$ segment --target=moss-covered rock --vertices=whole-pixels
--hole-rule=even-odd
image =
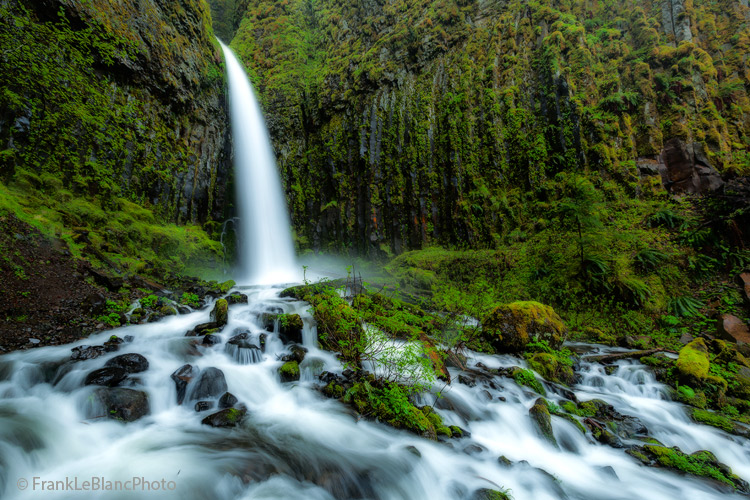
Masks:
[[[279,314],[277,318],[279,326],[279,335],[283,343],[289,343],[291,342],[301,344],[302,340],[303,320],[299,314]]]
[[[217,300],[213,309],[210,314],[211,321],[215,323],[220,327],[222,327],[226,325],[228,321],[228,303],[226,299]]]
[[[542,395],[546,395],[546,391],[541,383],[537,379],[533,371],[517,367],[512,367],[512,368],[503,372],[504,373],[514,379],[514,380],[518,385],[522,385],[528,387],[537,393]]]
[[[499,353],[513,353],[522,352],[528,343],[546,341],[551,348],[559,349],[567,336],[568,330],[562,320],[551,307],[537,302],[529,301],[520,301],[496,307],[485,319],[482,324],[482,334],[493,346]]]
[[[529,366],[547,380],[558,382],[567,385],[572,384],[575,380],[575,375],[572,367],[559,362],[557,358],[553,355],[548,353],[536,353],[527,359]]]
[[[471,500],[510,500],[511,498],[509,494],[503,491],[496,490],[492,489],[483,488],[474,492],[471,497]]]
[[[241,423],[247,413],[247,409],[243,406],[239,408],[227,408],[219,411],[206,417],[202,420],[202,424],[220,428],[229,427],[234,427]]]
[[[702,338],[698,338],[686,345],[680,350],[678,359],[676,365],[680,379],[687,383],[700,384],[709,374],[710,361],[707,346]]]
[[[669,448],[660,444],[647,444],[643,446],[635,446],[626,452],[646,465],[651,466],[663,467],[696,477],[711,479],[746,494],[750,493],[750,487],[747,482],[735,475],[728,466],[719,462],[715,456],[710,452],[702,450],[688,455],[684,453],[677,447]]]
[[[299,364],[295,360],[285,362],[279,369],[280,378],[282,382],[287,382],[296,381],[300,379],[300,373]]]
[[[558,446],[553,432],[550,413],[546,401],[542,398],[538,398],[530,409],[529,412],[533,425],[539,435],[545,440],[556,447]]]

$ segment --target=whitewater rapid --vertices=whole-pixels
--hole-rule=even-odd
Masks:
[[[12,499],[40,498],[40,491],[19,490],[19,481],[101,478],[123,481],[134,478],[174,485],[174,490],[99,492],[44,491],[44,498],[319,499],[468,499],[479,488],[506,489],[516,499],[624,499],[647,498],[651,500],[741,498],[715,489],[712,484],[665,470],[644,467],[621,450],[602,445],[562,418],[551,417],[559,449],[538,437],[527,412],[539,395],[497,374],[478,379],[473,387],[456,382],[459,372],[451,368],[454,382],[441,390],[444,397],[434,405],[446,423],[467,429],[472,436],[439,444],[357,416],[339,401],[325,398],[316,389],[320,372],[342,370],[334,355],[316,348],[316,327],[305,303],[279,297],[280,287],[254,287],[240,290],[249,296],[249,304],[231,305],[228,324],[220,334],[221,345],[194,347],[186,332],[209,319],[209,308],[147,324],[122,327],[95,335],[75,344],[15,352],[0,357],[0,497]],[[624,361],[609,375],[599,364],[581,363],[581,382],[572,388],[579,400],[602,398],[622,413],[639,417],[652,436],[669,446],[679,446],[685,453],[707,448],[743,478],[750,478],[750,445],[748,441],[690,421],[682,405],[668,400],[666,391],[641,364]],[[90,398],[95,387],[81,385],[86,375],[113,357],[128,352],[143,354],[149,361],[149,369],[139,374],[134,388],[147,392],[152,412],[136,422],[124,423],[104,418],[90,418]],[[185,364],[222,369],[230,392],[248,407],[248,417],[234,429],[215,429],[200,423],[208,412],[197,413],[191,404],[177,405],[175,385],[169,375]],[[226,341],[238,331],[249,331],[254,342],[264,330],[260,314],[278,309],[304,317],[303,344],[309,351],[301,366],[301,381],[281,384],[278,373],[282,355],[289,352],[275,332],[268,335],[266,350],[254,364],[241,364],[226,347]],[[70,361],[72,346],[102,344],[112,335],[133,337],[116,352],[89,361]],[[520,358],[470,353],[470,366],[494,368],[526,365]],[[548,387],[548,400],[562,402],[552,387]],[[424,403],[434,404],[434,395],[423,395]],[[513,462],[507,466],[497,459],[502,456]]]

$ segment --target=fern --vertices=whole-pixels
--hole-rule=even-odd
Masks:
[[[685,217],[669,209],[660,209],[649,217],[648,222],[651,227],[665,227],[673,229],[676,228],[682,228],[686,225],[686,221]]]
[[[637,253],[634,258],[634,262],[638,268],[644,271],[651,270],[669,258],[665,253],[655,249],[647,248]]]
[[[668,310],[671,315],[678,317],[689,317],[698,315],[703,304],[699,301],[691,297],[675,297],[668,300]]]

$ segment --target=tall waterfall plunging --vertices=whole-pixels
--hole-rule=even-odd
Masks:
[[[288,213],[276,165],[275,158],[262,112],[244,68],[229,48],[220,42],[225,56],[228,80],[232,133],[233,137],[236,192],[240,221],[239,227],[241,242],[239,256],[240,272],[237,281],[254,284],[271,284],[295,281],[300,278],[292,241]]]

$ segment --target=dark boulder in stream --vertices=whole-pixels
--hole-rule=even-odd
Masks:
[[[76,361],[80,361],[94,359],[99,357],[107,352],[105,346],[92,346],[82,345],[71,349],[72,353],[70,359]]]
[[[224,374],[222,371],[214,367],[209,367],[202,371],[191,391],[189,396],[189,400],[194,401],[217,398],[227,391],[227,385]]]
[[[202,420],[202,424],[220,428],[225,427],[233,427],[241,423],[247,412],[246,407],[241,407],[239,408],[227,408],[206,417]]]
[[[148,397],[146,393],[142,391],[131,389],[130,388],[100,388],[95,390],[93,395],[98,411],[94,417],[106,417],[112,419],[130,422],[134,421],[150,413],[150,407]]]
[[[128,374],[125,370],[119,367],[113,367],[111,366],[98,369],[91,372],[85,377],[84,385],[98,385],[112,387],[119,385],[122,381],[126,379]]]
[[[199,370],[191,365],[187,364],[174,371],[171,376],[172,380],[175,382],[177,393],[177,404],[180,405],[184,401],[188,384],[199,374]]]
[[[227,392],[219,398],[218,407],[222,409],[230,408],[237,404],[238,400],[233,394]]]
[[[149,364],[146,358],[140,354],[134,353],[129,353],[117,356],[109,360],[105,363],[105,367],[115,367],[123,369],[126,373],[137,373],[145,371],[149,368]]]

